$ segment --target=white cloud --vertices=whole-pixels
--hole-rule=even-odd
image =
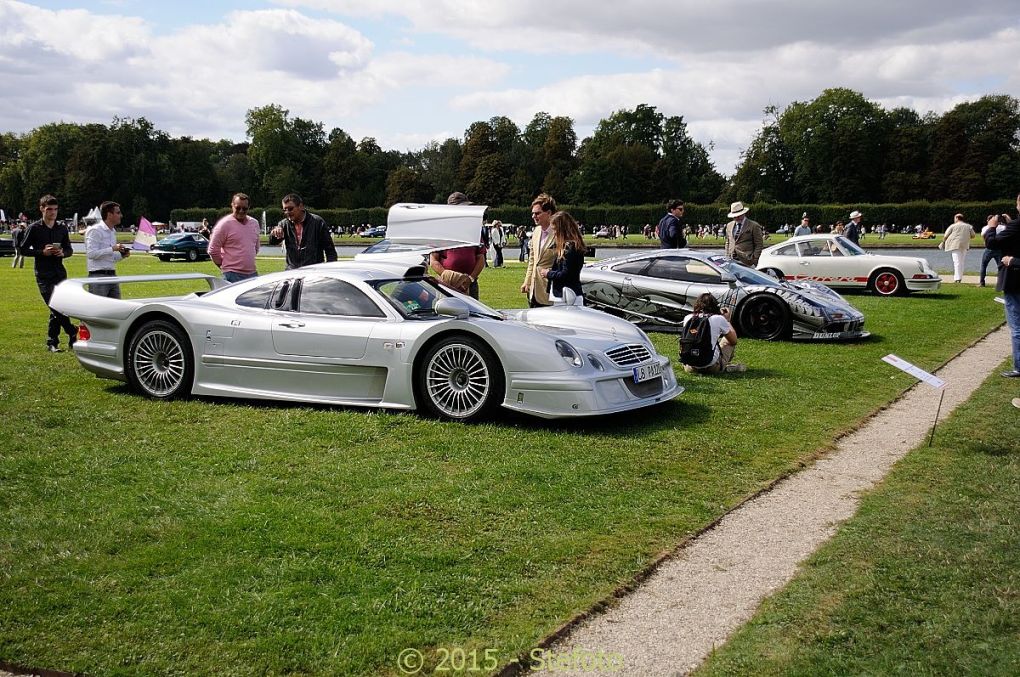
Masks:
[[[454,36],[480,48],[540,51],[606,49],[640,50],[675,55],[736,48],[751,52],[769,49],[794,41],[810,41],[854,50],[888,41],[891,36],[907,36],[928,41],[976,37],[987,33],[989,27],[1001,27],[1017,21],[1013,0],[977,0],[967,3],[945,0],[922,2],[889,2],[885,0],[773,0],[766,2],[759,0],[632,0],[626,3],[593,3],[589,0],[518,0],[512,3],[496,0],[275,0],[277,4],[331,11],[347,16],[403,17],[417,30]]]

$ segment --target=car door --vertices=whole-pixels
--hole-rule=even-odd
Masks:
[[[290,304],[275,310],[272,326],[272,343],[279,359],[280,389],[303,396],[326,399],[376,401],[381,399],[386,377],[386,367],[365,360],[373,334],[379,325],[392,321],[367,294],[350,282],[327,276],[307,276],[294,281]]]
[[[815,238],[798,245],[801,251],[800,268],[804,276],[797,279],[806,279],[826,284],[843,285],[847,278],[845,256],[833,238]]]
[[[272,345],[271,326],[278,311],[272,310],[274,299],[281,304],[288,298],[292,281],[273,281],[251,288],[236,296],[229,305],[213,306],[201,323],[196,322],[195,326],[202,334],[199,377],[200,385],[221,392],[248,391],[257,396],[264,391],[273,391],[274,370],[277,365],[277,357]]]
[[[672,324],[678,324],[691,312],[694,300],[691,293],[692,285],[696,285],[698,294],[721,284],[720,276],[712,267],[697,259],[679,254],[656,256],[642,275],[634,276],[635,293],[648,307],[655,308],[653,314],[662,321]]]

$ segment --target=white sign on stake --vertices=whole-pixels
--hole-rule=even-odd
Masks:
[[[941,389],[946,385],[945,381],[931,374],[893,354],[889,354],[881,359],[885,362],[913,376],[919,380],[928,384],[937,389]]]

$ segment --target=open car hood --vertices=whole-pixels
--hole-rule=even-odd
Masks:
[[[487,205],[443,205],[399,203],[389,208],[386,235],[387,239],[419,245],[424,249],[435,250],[467,245],[480,245],[483,220]]]

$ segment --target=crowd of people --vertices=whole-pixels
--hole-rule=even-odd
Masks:
[[[478,243],[431,253],[429,264],[432,270],[445,285],[478,299],[479,280],[491,249],[494,267],[504,266],[502,251],[512,234],[520,243],[519,261],[527,263],[520,289],[531,308],[567,303],[584,305],[580,275],[585,255],[584,228],[569,212],[558,209],[554,197],[543,193],[531,202],[532,227],[516,226],[505,228],[499,220],[483,225]],[[16,252],[12,267],[23,267],[25,258],[33,259],[38,290],[49,310],[46,345],[50,352],[61,352],[59,340],[63,330],[70,348],[77,339],[77,331],[69,318],[48,306],[55,286],[68,277],[62,261],[73,254],[67,225],[57,219],[60,204],[54,195],[45,195],[39,200],[40,219],[29,224],[20,218],[11,228]],[[666,212],[654,228],[646,224],[644,237],[657,237],[662,249],[685,248],[690,237],[704,237],[708,234],[724,237],[726,257],[755,268],[768,235],[760,223],[747,217],[751,209],[739,201],[731,204],[727,223],[691,229],[685,221],[685,202],[674,199],[666,203]],[[979,284],[985,286],[987,265],[995,260],[998,268],[997,289],[1003,293],[1012,339],[1013,369],[1002,375],[1020,379],[1020,217],[990,214],[981,233],[985,244]],[[228,283],[257,276],[256,257],[260,249],[261,223],[248,215],[251,200],[242,192],[231,198],[231,212],[211,227],[205,219],[200,230],[210,237],[208,253]],[[287,270],[338,259],[333,237],[336,232],[321,217],[308,211],[300,195],[291,192],[281,200],[284,216],[269,233],[269,244],[284,247]],[[743,371],[747,367],[733,361],[737,337],[725,311],[711,295],[702,295],[684,322],[682,344],[698,331],[710,333],[712,350],[704,350],[698,364],[683,364],[688,371],[702,373]],[[89,278],[114,277],[117,264],[131,254],[131,248],[117,242],[116,233],[122,217],[120,205],[108,200],[100,206],[101,220],[87,227],[85,234],[86,267]],[[952,255],[955,283],[962,281],[964,258],[976,231],[958,213],[939,247]],[[857,243],[864,237],[863,214],[854,209],[845,223],[838,221],[830,229]],[[95,282],[88,288],[93,294],[120,299],[119,284]],[[792,234],[796,236],[820,232],[806,212]],[[450,205],[472,205],[465,193],[453,192],[447,200]],[[888,229],[881,223],[871,231],[883,238]],[[1020,194],[1016,206],[1020,215]]]

